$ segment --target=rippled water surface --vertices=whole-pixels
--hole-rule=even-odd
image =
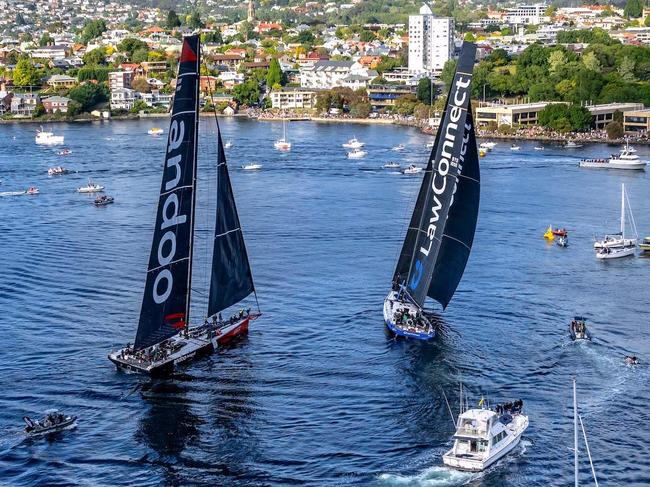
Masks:
[[[272,151],[272,143],[282,132],[281,124],[223,120],[225,139],[235,143],[228,153],[233,183],[263,314],[243,341],[187,368],[173,380],[155,382],[117,372],[105,356],[110,349],[134,339],[153,225],[165,139],[146,136],[146,130],[167,120],[55,126],[73,152],[67,158],[34,144],[35,125],[0,125],[0,192],[40,187],[39,196],[0,197],[0,319],[3,340],[0,349],[0,484],[15,486],[40,485],[242,485],[566,486],[572,482],[571,376],[578,375],[580,403],[601,485],[650,486],[649,367],[626,368],[622,357],[631,352],[650,364],[649,297],[650,257],[597,262],[592,249],[593,234],[618,229],[620,183],[625,181],[640,234],[650,234],[650,182],[649,175],[578,169],[579,157],[602,156],[617,149],[602,144],[571,151],[551,145],[538,152],[530,142],[514,153],[504,141],[482,161],[482,200],[476,240],[463,281],[442,319],[443,333],[432,343],[391,340],[384,331],[381,309],[420,179],[380,169],[389,160],[425,163],[427,137],[412,129],[393,126],[355,126],[291,123],[288,130],[295,149],[287,155]],[[475,401],[483,394],[494,400],[522,397],[532,422],[517,453],[479,476],[443,469],[440,455],[451,446],[452,426],[441,391],[445,391],[455,406],[461,379]],[[193,314],[201,317],[206,308],[208,242],[214,202],[214,121],[202,119]],[[21,433],[21,416],[37,416],[52,406],[80,416],[77,429],[46,439],[25,439]],[[588,344],[570,344],[566,327],[574,313],[590,316],[594,341]],[[106,187],[117,203],[96,209],[90,197],[73,192],[90,177]],[[570,229],[570,248],[547,245],[541,236],[550,223]],[[368,156],[361,161],[348,161],[340,144],[354,135],[367,142]],[[60,163],[76,173],[50,178],[46,169]],[[238,167],[253,160],[265,165],[259,173],[246,173]],[[581,477],[588,482],[588,464],[583,457]],[[402,142],[408,147],[403,153],[389,150]],[[638,151],[650,160],[650,147]]]

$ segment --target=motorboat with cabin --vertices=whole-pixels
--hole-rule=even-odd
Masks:
[[[217,153],[216,215],[212,245],[212,263],[208,265],[210,280],[206,312],[199,325],[191,325],[194,230],[197,194],[197,166],[199,111],[200,43],[198,35],[184,37],[178,66],[177,89],[173,103],[156,220],[139,320],[134,343],[109,353],[108,358],[121,370],[157,376],[173,373],[178,367],[199,357],[213,352],[218,346],[246,333],[250,322],[260,316],[258,304],[257,312],[241,309],[228,319],[222,319],[222,313],[252,296],[257,300],[252,274],[229,174],[219,122],[215,114]]]
[[[89,177],[88,183],[86,186],[82,186],[77,188],[77,192],[80,193],[92,193],[103,192],[105,188],[97,183],[93,183],[91,179]]]
[[[639,157],[636,153],[636,149],[630,147],[626,141],[626,145],[620,150],[619,154],[613,154],[608,158],[582,159],[578,166],[588,168],[610,169],[627,170],[645,170],[647,163],[639,158]]]
[[[575,316],[571,322],[569,326],[570,336],[573,341],[586,340],[591,340],[591,337],[587,327],[586,318],[581,316]]]
[[[343,149],[344,148],[351,149],[360,149],[365,146],[365,143],[360,141],[355,137],[349,139],[346,143],[342,144]]]
[[[575,141],[570,140],[568,141],[567,141],[563,147],[567,149],[574,149],[581,148],[585,145],[576,143]]]
[[[36,436],[50,434],[73,428],[76,424],[77,416],[66,415],[55,409],[46,410],[43,418],[39,420],[34,420],[27,416],[22,417],[26,425],[24,429],[25,433],[31,436]]]
[[[105,206],[114,203],[114,198],[111,196],[106,195],[102,195],[95,198],[94,202],[93,202],[95,206]]]
[[[52,132],[46,131],[41,127],[39,131],[38,129],[35,138],[35,143],[39,145],[59,145],[64,143],[64,136],[60,135],[56,135]]]
[[[641,250],[645,252],[650,252],[650,237],[645,237],[638,245]]]
[[[349,159],[360,159],[366,156],[368,152],[360,149],[353,149],[352,151],[347,153],[348,160]]]
[[[460,282],[473,242],[478,213],[480,190],[480,176],[478,152],[473,120],[470,108],[471,81],[476,51],[474,43],[464,42],[455,75],[452,82],[439,129],[425,169],[412,166],[404,170],[404,174],[424,173],[413,212],[392,279],[392,286],[384,301],[383,312],[386,327],[395,336],[428,340],[435,337],[436,330],[424,307],[427,296],[446,308]],[[441,134],[445,134],[444,145],[441,139]],[[458,160],[457,164],[450,164],[451,160]]]
[[[48,169],[48,175],[51,176],[64,175],[69,173],[70,171],[61,166],[56,166]]]
[[[621,183],[621,190],[620,228],[618,233],[605,235],[603,239],[599,240],[594,243],[594,248],[598,251],[605,249],[627,249],[636,247],[638,239],[638,235],[633,214],[629,203],[629,199],[626,192],[624,183]],[[602,253],[598,252],[599,258],[615,258],[611,256],[621,257],[631,254],[604,252]],[[626,233],[626,216],[629,216],[629,221],[634,235],[630,238]]]
[[[406,175],[417,174],[421,173],[423,170],[422,168],[417,166],[413,164],[410,164],[410,165],[402,170],[402,173]]]
[[[496,142],[488,141],[480,143],[479,148],[480,149],[485,149],[489,151],[495,148],[497,144]]]
[[[515,400],[514,402],[497,405],[494,409],[484,408],[469,409],[460,414],[457,421],[453,447],[443,455],[443,463],[448,466],[462,471],[479,472],[484,470],[511,452],[520,444],[523,434],[529,426],[529,418],[523,412],[523,400]]]

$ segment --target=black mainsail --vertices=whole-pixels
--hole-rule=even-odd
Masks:
[[[220,129],[217,120],[218,144],[217,171],[217,203],[215,232],[211,278],[208,308],[208,315],[212,316],[240,301],[255,291],[251,270],[229,175]]]
[[[470,104],[470,88],[476,49],[474,44],[465,42],[463,46],[441,122],[425,172],[414,210],[400,255],[394,277],[394,283],[405,286],[406,292],[419,307],[423,307],[426,297],[430,296],[446,307],[462,276],[470,251],[476,226],[479,197],[479,176],[478,157]]]
[[[174,335],[187,326],[189,322],[192,258],[196,188],[199,82],[200,53],[198,35],[184,38],[178,69],[177,82],[172,109],[163,174],[155,226],[139,323],[134,345],[136,350],[148,347]]]

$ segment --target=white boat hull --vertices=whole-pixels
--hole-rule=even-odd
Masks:
[[[635,247],[626,247],[628,248],[623,248],[609,249],[609,253],[601,249],[596,255],[596,259],[612,259],[625,257],[629,256],[633,256],[635,253]]]
[[[617,239],[605,240],[594,242],[594,249],[604,249],[602,248],[616,249],[632,247],[635,247],[637,243],[637,239],[625,239],[619,238]]]
[[[580,162],[579,166],[585,168],[609,169],[626,170],[645,170],[646,162],[642,161],[632,161],[628,162],[624,161],[600,160],[585,160]]]

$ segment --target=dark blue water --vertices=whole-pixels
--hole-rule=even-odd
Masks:
[[[228,152],[234,186],[263,314],[243,341],[191,366],[173,380],[156,382],[116,372],[105,356],[111,348],[133,340],[143,288],[165,140],[146,136],[146,129],[167,121],[119,122],[55,126],[74,153],[66,157],[34,144],[34,125],[0,126],[0,192],[39,186],[40,196],[0,197],[0,392],[0,485],[291,485],[564,486],[572,483],[571,377],[577,374],[581,407],[601,485],[650,486],[649,367],[626,368],[622,358],[629,352],[650,363],[648,316],[650,259],[640,257],[601,262],[594,259],[592,234],[618,229],[620,183],[625,181],[640,234],[650,234],[650,182],[649,175],[578,169],[579,157],[604,155],[617,149],[598,144],[574,152],[551,146],[541,153],[530,142],[514,153],[503,142],[482,161],[482,205],[474,249],[457,294],[442,317],[443,331],[434,343],[391,340],[384,331],[381,309],[420,180],[379,169],[388,160],[425,163],[427,138],[412,129],[390,126],[355,126],[291,123],[288,131],[295,148],[289,155],[272,151],[272,143],[282,132],[281,125],[224,119],[222,129],[235,146]],[[532,423],[518,452],[481,475],[456,474],[441,467],[441,455],[450,445],[452,426],[442,395],[444,389],[455,405],[461,379],[475,402],[484,393],[493,400],[523,397]],[[203,119],[195,277],[194,316],[205,313],[207,245],[214,201],[214,122]],[[36,416],[52,406],[80,416],[78,428],[48,439],[25,439],[21,433],[21,416]],[[567,339],[567,324],[574,312],[591,317],[594,343],[575,345]],[[106,186],[116,204],[95,209],[89,197],[73,192],[90,178]],[[570,229],[570,248],[548,246],[541,236],[550,223]],[[369,155],[362,161],[348,161],[340,144],[354,135],[368,143]],[[58,178],[47,177],[47,168],[58,163],[79,172]],[[251,160],[265,164],[261,173],[245,173],[238,167]],[[583,455],[581,476],[588,482],[588,463]],[[408,146],[402,154],[388,150],[401,142]],[[649,148],[638,148],[649,159]]]

